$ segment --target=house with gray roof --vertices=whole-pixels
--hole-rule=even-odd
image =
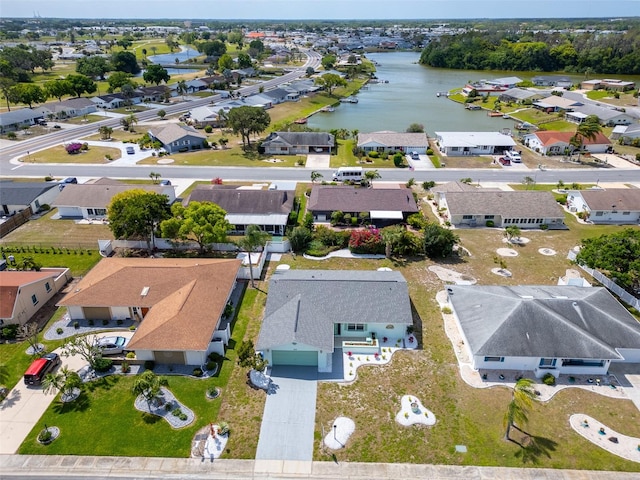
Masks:
[[[538,91],[534,91],[521,88],[511,88],[499,94],[499,100],[505,102],[513,102],[520,103],[526,100],[531,100],[543,98],[544,94]]]
[[[612,188],[610,189],[600,189],[572,190],[567,193],[567,207],[573,212],[586,212],[588,221],[597,224],[613,224],[640,225],[640,189],[626,188]]]
[[[358,347],[366,349],[369,355],[380,352],[379,340],[385,337],[403,338],[408,325],[413,324],[407,282],[399,272],[391,271],[291,270],[276,273],[271,277],[263,321],[256,345],[256,350],[261,351],[269,365],[303,365],[317,367],[318,372],[332,372],[334,353],[341,354],[344,347],[356,352]]]
[[[566,98],[556,95],[550,95],[533,102],[533,107],[548,113],[562,111],[572,111],[579,107],[583,106],[582,102],[568,98]]]
[[[606,375],[611,362],[640,362],[640,323],[603,287],[547,286],[467,286],[447,285],[448,298],[454,317],[475,370],[492,369],[532,372],[539,378],[550,372],[557,378],[560,374]]]
[[[171,123],[164,126],[150,128],[148,132],[150,137],[160,142],[162,146],[168,153],[185,152],[192,150],[198,150],[203,148],[203,143],[206,139],[206,135],[203,134],[191,127],[179,125],[180,124]]]
[[[587,117],[592,115],[597,117],[600,123],[607,126],[624,125],[629,125],[635,122],[639,117],[632,111],[622,111],[617,109],[604,107],[595,105],[583,105],[565,114],[565,118],[567,121],[579,124],[585,121]]]
[[[437,145],[441,153],[448,156],[473,156],[482,155],[503,154],[504,150],[512,150],[516,143],[511,136],[498,132],[435,132]]]
[[[540,75],[532,78],[533,84],[537,86],[548,87],[570,88],[573,84],[572,80],[568,76],[548,75]]]
[[[74,98],[68,99],[58,102],[50,102],[42,105],[42,108],[45,108],[58,119],[71,118],[90,114],[96,112],[97,108],[96,104],[89,99],[84,97]]]
[[[396,151],[407,152],[411,152],[415,151],[424,155],[429,145],[426,133],[401,133],[390,131],[378,131],[380,132],[362,133],[358,133],[357,146],[366,153],[374,151],[379,152],[392,152]]]
[[[59,194],[59,184],[50,182],[14,182],[10,180],[2,180],[0,183],[0,205],[2,210],[1,215],[5,216],[12,215],[16,213],[30,208],[32,213],[38,212],[43,205],[51,205]]]
[[[408,216],[419,211],[411,190],[400,184],[395,188],[366,188],[350,186],[315,185],[312,189],[307,206],[308,212],[312,213],[315,222],[330,222],[333,213],[339,211],[357,218],[362,213],[367,213],[370,221],[377,226],[384,226],[406,221]]]
[[[333,135],[326,132],[273,132],[261,143],[265,154],[280,155],[293,155],[300,154],[305,155],[311,153],[330,153],[334,146],[335,140]]]
[[[0,133],[4,133],[19,130],[24,125],[33,126],[40,120],[45,120],[48,110],[42,107],[32,108],[26,108],[0,113]]]
[[[637,123],[629,125],[621,125],[614,127],[611,136],[610,135],[611,140],[617,140],[622,139],[621,142],[626,145],[630,144],[634,139],[640,138],[640,123]]]
[[[460,227],[464,226],[469,227],[492,225],[496,227],[516,226],[522,229],[539,228],[564,228],[564,212],[551,192],[545,191],[496,191],[480,189],[474,191],[458,192],[450,192],[445,194],[441,207],[447,208],[446,217],[455,226]]]
[[[117,194],[134,189],[139,189],[167,196],[167,202],[171,205],[175,200],[175,187],[168,185],[130,184],[107,178],[100,178],[91,183],[77,184],[66,184],[52,205],[58,208],[58,218],[106,219],[107,215],[107,208],[113,197]]]
[[[284,235],[289,215],[293,209],[295,195],[294,191],[276,189],[262,190],[232,186],[218,185],[197,185],[187,199],[183,202],[185,206],[194,201],[215,203],[227,212],[226,218],[233,227],[232,233],[239,234],[244,234],[247,226],[252,224],[257,225],[264,231],[276,235]]]
[[[91,98],[91,101],[95,103],[98,108],[109,109],[114,109],[123,107],[128,105],[132,105],[141,103],[142,97],[140,93],[134,92],[133,96],[129,98],[122,93],[118,93],[99,95]]]
[[[264,97],[267,97],[271,99],[274,105],[282,103],[288,101],[295,101],[299,99],[300,95],[296,92],[286,90],[282,88],[276,88],[271,90],[265,91],[260,94]]]

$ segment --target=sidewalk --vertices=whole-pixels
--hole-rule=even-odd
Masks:
[[[188,478],[194,480],[215,478],[224,479],[262,479],[285,478],[298,479],[349,480],[395,480],[399,478],[406,480],[444,480],[448,479],[481,480],[491,479],[496,480],[630,480],[638,478],[638,473],[576,470],[435,465],[415,464],[396,464],[332,462],[232,460],[218,459],[212,462],[198,459],[169,458],[118,457],[37,456],[31,455],[19,456],[1,455],[0,460],[0,476],[43,477],[71,478],[75,477],[94,478]]]

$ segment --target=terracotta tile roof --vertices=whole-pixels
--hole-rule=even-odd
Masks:
[[[102,260],[78,283],[77,288],[66,296],[58,305],[65,306],[87,306],[91,307],[124,306],[146,307],[150,309],[128,345],[131,350],[206,350],[216,328],[236,279],[241,261],[234,259],[153,259],[108,258]]]
[[[24,285],[30,284],[48,278],[56,278],[60,273],[59,269],[54,272],[50,271],[43,271],[39,272],[33,271],[0,271],[0,318],[7,319],[12,318],[15,301],[17,297],[19,288]]]
[[[576,134],[573,132],[547,131],[542,131],[534,133],[539,138],[541,143],[546,146],[558,143],[564,143],[569,144],[572,137]],[[598,133],[594,140],[586,138],[583,139],[583,145],[608,145],[612,143],[604,134]]]

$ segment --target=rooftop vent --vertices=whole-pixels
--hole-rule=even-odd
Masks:
[[[149,293],[150,287],[146,286],[144,286],[140,294],[143,298],[144,297]]]

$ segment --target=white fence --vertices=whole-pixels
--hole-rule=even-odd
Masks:
[[[630,294],[619,286],[613,281],[597,270],[591,268],[576,262],[577,265],[584,271],[590,275],[626,303],[636,309],[640,310],[640,299]],[[577,253],[571,249],[566,257],[570,260],[575,262]]]

